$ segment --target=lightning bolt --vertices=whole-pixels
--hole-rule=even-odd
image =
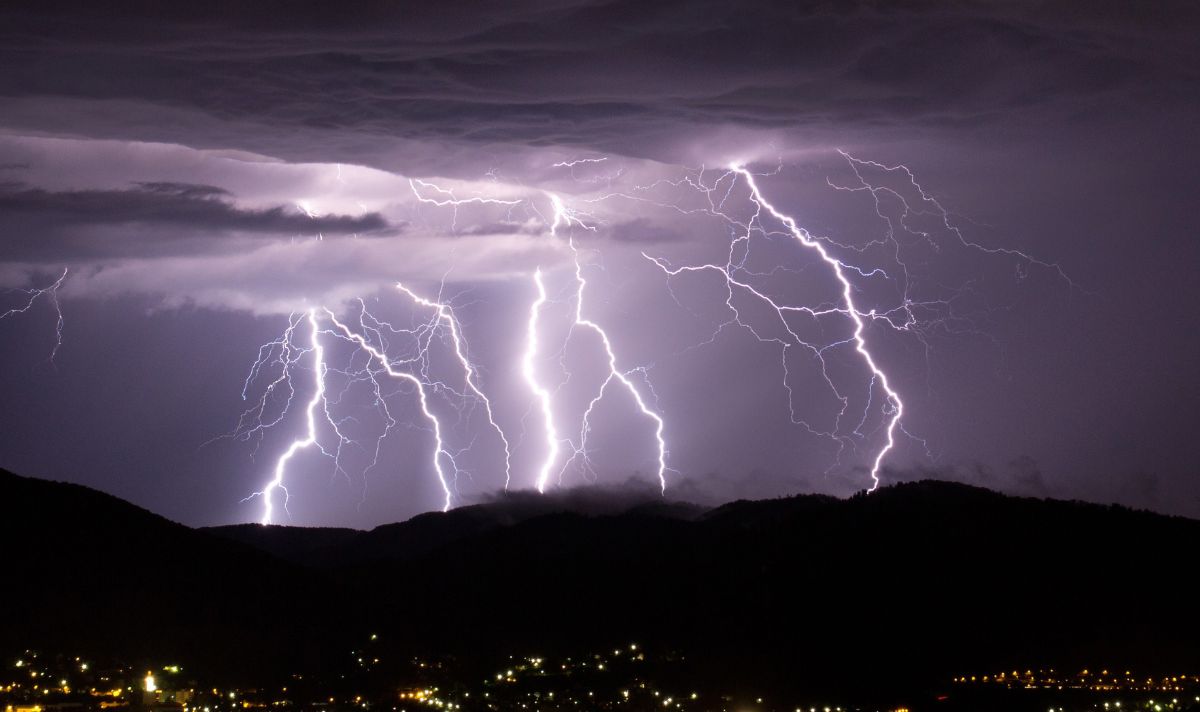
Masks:
[[[458,470],[454,455],[444,448],[441,422],[430,409],[428,395],[426,391],[426,383],[411,373],[396,370],[391,360],[381,351],[369,343],[366,338],[353,332],[345,325],[339,321],[331,311],[326,310],[327,316],[339,332],[339,336],[356,344],[378,362],[386,374],[392,378],[405,381],[413,385],[418,395],[418,402],[423,415],[430,423],[435,441],[435,446],[432,464],[445,497],[443,511],[447,511],[452,503],[452,493],[442,463],[443,456],[457,472]]]
[[[505,489],[507,490],[511,482],[511,448],[510,443],[503,430],[496,421],[491,402],[476,382],[476,370],[466,356],[464,340],[461,335],[459,324],[451,306],[445,303],[432,301],[419,295],[401,283],[397,283],[397,288],[418,304],[436,310],[437,318],[447,326],[453,346],[454,353],[464,372],[464,379],[467,387],[484,405],[488,421],[503,443],[505,454]]]
[[[356,371],[338,371],[350,377],[350,383],[365,379],[372,385],[378,406],[386,424],[375,449],[375,459],[367,469],[374,467],[378,462],[379,443],[396,424],[376,376],[378,372],[413,385],[422,414],[430,424],[435,442],[432,464],[445,497],[444,509],[452,505],[452,492],[443,461],[449,462],[455,473],[459,471],[454,455],[444,445],[442,424],[431,408],[428,389],[436,388],[441,384],[428,382],[410,372],[398,370],[397,365],[423,364],[427,345],[413,358],[393,360],[364,336],[353,331],[329,309],[309,309],[303,319],[289,318],[289,325],[281,337],[260,347],[259,358],[251,370],[246,387],[270,365],[280,366],[280,375],[268,384],[262,397],[244,415],[235,435],[245,438],[258,434],[280,422],[287,414],[296,390],[292,372],[306,353],[314,353],[314,393],[304,409],[305,425],[304,436],[293,441],[277,459],[272,478],[264,488],[246,497],[243,501],[263,497],[264,507],[261,523],[268,524],[274,520],[274,497],[276,490],[283,493],[283,507],[286,512],[289,495],[285,482],[288,466],[298,452],[314,446],[324,455],[335,460],[335,470],[341,471],[339,463],[342,446],[350,441],[342,432],[330,409],[328,379],[331,370],[321,340],[323,334],[352,344],[380,366],[376,371],[368,365]],[[318,426],[318,414],[337,435],[338,449],[332,452],[321,444]],[[274,393],[280,390],[286,391],[285,401],[277,416],[263,420]],[[304,319],[310,327],[309,345],[304,348],[294,345],[295,331]],[[373,319],[364,309],[359,320],[365,325],[368,318],[381,327],[387,323]],[[319,320],[321,314],[333,327],[322,330]]]
[[[243,501],[260,496],[265,504],[261,523],[266,526],[272,522],[273,512],[273,492],[278,489],[284,494],[283,506],[286,511],[289,494],[285,484],[285,479],[287,464],[298,452],[317,443],[316,408],[323,402],[325,395],[325,379],[327,370],[324,351],[319,338],[319,328],[315,309],[307,312],[307,320],[311,328],[310,337],[310,349],[314,355],[314,393],[305,410],[306,428],[306,436],[293,441],[276,462],[273,477],[261,491],[253,493]],[[283,342],[287,349],[291,348],[290,339],[295,326],[294,321],[286,332]]]
[[[332,410],[327,377],[331,371],[346,379],[345,387],[333,399],[333,407],[341,403],[354,383],[367,383],[374,396],[374,405],[384,425],[374,443],[370,462],[363,471],[363,501],[366,497],[366,475],[378,466],[383,442],[397,424],[378,376],[385,374],[415,387],[421,412],[431,425],[436,444],[432,461],[448,509],[452,502],[452,493],[443,460],[452,467],[455,479],[462,471],[444,444],[442,424],[431,409],[430,392],[446,393],[458,399],[482,402],[489,425],[501,440],[505,453],[505,488],[511,481],[511,444],[496,419],[491,400],[480,387],[476,369],[469,359],[461,326],[450,304],[425,298],[401,282],[395,288],[418,305],[435,311],[431,319],[412,328],[397,328],[371,314],[361,298],[358,321],[362,334],[353,331],[325,307],[321,310],[335,327],[321,333],[354,344],[358,352],[367,354],[368,364],[362,367],[351,366],[333,370],[326,364],[323,350],[317,375],[323,418],[338,437],[337,448],[331,452],[322,445],[316,430],[315,400],[306,410],[307,436],[294,442],[276,463],[275,476],[266,488],[247,497],[263,496],[266,504],[262,521],[269,522],[272,517],[271,494],[279,488],[288,499],[284,481],[286,469],[295,452],[311,445],[334,460],[334,472],[351,478],[342,466],[343,447],[354,442],[341,431],[342,423],[354,418],[337,419]],[[244,384],[242,398],[247,401],[249,389],[264,374],[278,369],[278,376],[269,382],[251,407],[243,412],[233,432],[224,436],[244,440],[256,438],[255,452],[262,440],[262,434],[286,418],[296,391],[292,372],[301,357],[313,349],[297,349],[292,341],[299,322],[293,315],[282,336],[262,346]],[[476,197],[460,199],[448,189],[415,178],[408,182],[419,203],[453,207],[456,221],[458,205],[473,203],[514,207],[522,201]],[[431,346],[438,333],[447,333],[455,357],[464,372],[465,390],[430,377]],[[406,336],[415,344],[401,359],[388,358],[389,336]],[[321,216],[307,201],[297,201],[296,206],[311,219]],[[337,180],[344,183],[339,165]],[[309,312],[310,321],[316,318],[314,311]]]
[[[539,381],[535,373],[534,360],[538,356],[539,347],[538,328],[541,311],[548,299],[540,268],[534,272],[534,279],[537,295],[530,308],[527,329],[526,349],[522,363],[522,372],[525,380],[539,404],[544,426],[544,435],[547,451],[536,478],[536,485],[539,492],[543,492],[551,470],[559,457],[560,449],[560,442],[555,426],[550,393]]]
[[[61,348],[63,340],[64,319],[58,295],[58,291],[66,279],[70,268],[64,268],[62,274],[51,284],[44,288],[15,289],[11,290],[25,295],[27,299],[23,306],[12,308],[0,314],[0,320],[28,312],[40,298],[45,297],[49,300],[56,313],[56,340],[48,360],[53,364],[58,352]]]
[[[666,492],[667,448],[663,433],[665,426],[663,418],[648,406],[628,374],[636,371],[646,374],[644,368],[625,373],[618,368],[616,355],[609,335],[598,323],[584,316],[584,293],[587,286],[579,251],[572,235],[567,240],[573,256],[576,289],[574,319],[572,334],[575,328],[581,327],[592,331],[599,339],[604,349],[608,370],[607,376],[586,409],[582,421],[578,444],[573,446],[574,452],[563,469],[579,457],[587,471],[593,471],[587,448],[587,438],[592,428],[591,417],[596,407],[614,382],[621,384],[630,394],[640,412],[654,423],[654,435],[657,445],[657,475],[661,491]],[[593,231],[575,214],[566,208],[558,196],[551,194],[550,199],[555,213],[550,235],[557,236],[560,227],[576,225],[586,230]],[[544,478],[539,478],[538,489],[542,492],[546,483]]]
[[[758,183],[762,175],[735,163],[709,183],[703,168],[678,180],[662,179],[628,193],[610,193],[584,201],[590,203],[619,198],[648,202],[686,214],[706,214],[723,220],[731,229],[725,262],[677,266],[643,251],[642,256],[664,273],[672,297],[671,281],[685,274],[713,273],[725,283],[725,306],[730,315],[701,346],[712,343],[728,327],[744,329],[760,342],[778,346],[791,422],[838,444],[838,464],[845,449],[874,435],[864,431],[875,422],[883,440],[869,455],[870,492],[878,488],[884,463],[896,447],[899,433],[925,444],[904,429],[905,404],[868,339],[867,326],[876,322],[894,330],[913,333],[929,349],[925,331],[934,323],[948,328],[964,320],[953,312],[954,298],[918,300],[909,297],[909,275],[896,234],[899,228],[935,244],[934,236],[905,221],[911,215],[936,215],[963,247],[1051,269],[1066,279],[1062,268],[1013,249],[988,247],[967,239],[952,221],[948,212],[918,184],[908,167],[862,161],[840,151],[859,183],[848,185],[828,184],[837,190],[872,194],[878,216],[889,223],[888,236],[857,247],[813,235],[769,201]],[[352,383],[369,382],[386,425],[376,442],[370,469],[378,465],[381,442],[396,424],[379,379],[383,375],[411,386],[434,439],[431,463],[444,495],[444,509],[451,507],[461,470],[445,440],[445,430],[431,403],[435,393],[483,406],[488,424],[504,444],[505,489],[511,485],[513,445],[497,421],[492,401],[481,386],[456,313],[440,292],[433,300],[398,282],[395,288],[418,306],[433,312],[426,321],[402,330],[370,314],[361,298],[357,332],[326,308],[309,310],[303,318],[292,317],[282,337],[263,345],[246,381],[242,397],[264,373],[280,371],[243,417],[235,433],[247,439],[282,421],[296,393],[291,373],[307,353],[314,353],[316,388],[305,409],[306,433],[279,455],[272,480],[258,493],[265,500],[264,523],[271,522],[274,490],[282,490],[285,510],[288,499],[285,478],[288,465],[299,451],[313,446],[333,459],[338,472],[343,445],[350,444],[333,413],[326,378],[333,371]],[[418,203],[451,208],[456,226],[459,206],[473,204],[514,208],[524,204],[572,254],[573,310],[569,331],[557,354],[567,378],[566,347],[579,331],[590,331],[603,350],[607,372],[587,403],[576,436],[564,438],[558,432],[553,390],[538,373],[537,362],[544,356],[543,319],[549,299],[541,266],[532,273],[536,294],[529,307],[520,372],[540,412],[545,453],[536,469],[535,486],[544,493],[557,466],[559,483],[572,465],[595,477],[589,443],[598,407],[614,388],[627,391],[640,415],[650,423],[656,445],[656,476],[665,494],[669,452],[648,365],[623,369],[609,333],[587,313],[588,269],[574,230],[596,233],[597,218],[567,206],[557,194],[545,193],[553,212],[547,221],[532,200],[483,197],[458,198],[453,191],[419,179],[408,180]],[[752,240],[785,237],[797,243],[835,278],[837,298],[810,306],[789,304],[754,285],[755,279],[793,270],[781,265],[765,273],[749,267]],[[828,389],[841,404],[831,427],[816,427],[798,414],[790,373],[793,349],[801,349],[814,359]],[[860,307],[855,298],[861,280],[893,280],[891,269],[858,267],[838,256],[847,250],[861,254],[874,245],[890,245],[898,270],[899,304],[880,309]],[[849,348],[865,369],[861,411],[846,425],[851,398],[829,371],[828,355]],[[463,372],[461,388],[431,376],[430,345],[439,333]],[[365,366],[330,369],[320,342],[322,335],[344,341],[366,356]],[[772,310],[779,332],[770,334],[742,316],[737,299],[749,298]],[[661,186],[696,190],[706,201],[699,207],[650,200],[648,191]],[[805,317],[823,329],[827,319],[846,324],[840,335],[816,343],[802,337],[796,319]],[[900,176],[916,199],[908,201],[899,189],[871,183],[867,169]],[[402,334],[416,342],[400,359],[389,356],[389,339]],[[886,216],[881,197],[894,196],[904,208],[898,224]],[[747,216],[734,217],[726,206],[737,194],[750,204]],[[295,331],[306,319],[311,329],[309,346],[297,347]],[[319,432],[330,429],[338,436],[337,450],[323,448]],[[582,159],[553,164],[563,169],[607,159]],[[565,444],[570,455],[560,464]],[[329,425],[319,427],[318,413]],[[321,331],[320,319],[332,325]]]
[[[255,440],[253,455],[257,452],[265,432],[282,422],[289,412],[296,393],[293,371],[305,355],[314,351],[314,346],[304,347],[295,344],[296,330],[303,322],[313,319],[310,311],[298,316],[294,313],[288,318],[288,325],[279,337],[260,346],[257,356],[243,384],[242,399],[253,403],[242,412],[234,429],[230,432],[207,441],[202,447],[225,437],[241,441]],[[338,439],[337,449],[330,453],[318,440],[313,443],[323,454],[333,460],[335,472],[350,477],[341,467],[342,448],[351,441],[342,433],[340,424],[332,415],[327,397],[326,375],[329,371],[322,351],[316,371],[322,391],[322,415]],[[260,378],[278,369],[278,375],[268,382],[257,397],[251,400],[250,391]],[[252,493],[245,501],[262,493]],[[313,333],[310,342],[318,337]]]
[[[492,402],[479,384],[477,371],[469,359],[458,318],[448,302],[426,298],[400,282],[395,287],[418,305],[435,311],[430,322],[415,330],[400,330],[371,316],[360,299],[362,311],[359,321],[364,334],[356,333],[325,309],[337,337],[353,342],[391,377],[407,381],[417,389],[422,412],[431,424],[436,442],[433,464],[446,497],[445,506],[452,504],[452,493],[443,461],[457,474],[460,470],[444,444],[442,425],[430,409],[428,388],[445,391],[464,398],[468,393],[483,404],[488,422],[505,447],[505,488],[511,484],[512,444],[498,424]],[[599,338],[606,356],[609,372],[583,415],[579,437],[571,441],[573,454],[562,469],[579,459],[587,471],[593,471],[587,445],[595,408],[615,383],[627,389],[642,414],[653,422],[657,446],[657,478],[665,491],[667,465],[663,418],[649,406],[630,376],[636,372],[646,376],[644,367],[621,372],[610,336],[598,323],[584,316],[584,294],[587,284],[579,251],[571,238],[568,242],[575,260],[575,319],[572,327],[590,330]],[[293,320],[281,338],[264,345],[244,387],[243,398],[250,384],[269,366],[279,366],[281,375],[269,384],[260,399],[245,413],[235,432],[247,439],[280,422],[287,412],[294,394],[290,370],[302,353],[292,347]],[[557,433],[551,392],[540,382],[534,365],[540,349],[539,332],[541,313],[548,299],[540,268],[533,274],[537,296],[530,308],[526,350],[521,373],[540,407],[547,451],[536,476],[536,487],[543,492],[561,452],[561,441]],[[459,365],[463,369],[466,394],[429,376],[428,354],[430,342],[437,327],[444,327]],[[512,208],[528,201],[483,197],[458,198],[453,191],[419,179],[409,179],[410,186],[419,203],[452,208],[457,222],[457,208],[465,204],[497,205]],[[276,477],[268,488],[254,495],[266,495],[283,486],[284,470],[297,449],[313,444],[322,449],[315,431],[315,404],[306,411],[311,424],[306,437],[296,441],[277,462]],[[399,362],[388,359],[386,332],[412,335],[418,342],[417,354]],[[549,196],[555,212],[550,236],[557,237],[560,227],[575,225],[592,230],[576,213],[567,209],[556,195]],[[375,457],[368,470],[377,464],[381,440],[395,423],[370,368],[349,375],[371,382],[387,425],[376,444]],[[342,435],[330,410],[324,379],[329,370],[321,360],[321,399],[326,419],[339,436],[338,450],[331,455],[339,472],[341,446],[350,441]],[[276,418],[265,417],[276,391],[285,392],[284,403]],[[397,370],[398,365],[415,366],[420,377],[406,370]],[[270,521],[271,511],[267,511],[263,521]]]
[[[886,396],[883,412],[887,418],[886,443],[875,455],[870,474],[873,484],[867,491],[874,491],[880,484],[879,471],[884,458],[895,445],[895,430],[901,419],[904,407],[899,395],[891,388],[886,374],[880,368],[868,348],[863,334],[865,326],[862,316],[854,302],[852,284],[845,274],[846,267],[841,261],[831,256],[824,246],[798,225],[793,218],[782,213],[763,197],[753,174],[739,164],[730,168],[745,180],[751,192],[751,198],[757,207],[764,209],[785,227],[801,244],[817,253],[824,262],[828,264],[842,287],[843,313],[849,316],[854,325],[853,338],[856,350],[872,373],[870,389],[878,384]]]
[[[360,298],[358,323],[362,333],[355,332],[326,307],[319,310],[333,327],[320,330],[317,310],[310,310],[307,317],[313,329],[311,347],[297,348],[294,333],[301,320],[293,317],[281,337],[262,345],[243,386],[243,399],[247,401],[250,388],[264,374],[278,370],[278,375],[268,383],[262,393],[242,415],[230,436],[244,440],[257,437],[259,444],[264,431],[280,423],[287,415],[296,392],[292,372],[306,352],[315,351],[318,355],[316,394],[305,410],[306,436],[294,441],[277,460],[273,478],[264,489],[245,498],[262,497],[266,503],[262,521],[268,524],[273,518],[272,496],[277,489],[284,492],[284,508],[287,501],[286,470],[295,453],[312,445],[334,460],[336,472],[349,476],[341,467],[342,447],[353,442],[342,433],[341,422],[333,414],[327,381],[331,371],[346,378],[345,388],[331,400],[336,406],[354,383],[367,383],[374,394],[376,407],[385,425],[375,442],[372,460],[363,472],[364,476],[378,465],[383,440],[397,424],[378,376],[385,375],[414,387],[421,412],[429,424],[436,444],[431,461],[444,496],[444,508],[449,509],[454,499],[448,470],[457,478],[462,471],[455,460],[458,454],[446,449],[443,424],[433,411],[431,395],[443,392],[458,399],[470,399],[483,405],[489,426],[496,432],[505,450],[505,487],[511,483],[511,443],[496,419],[491,400],[479,385],[477,368],[470,361],[460,323],[450,303],[428,299],[401,282],[395,288],[419,306],[434,310],[431,319],[405,330],[373,316]],[[523,201],[480,197],[458,199],[452,191],[419,179],[410,179],[410,187],[419,202],[455,209],[462,204],[475,203],[514,207]],[[465,390],[430,377],[430,348],[437,333],[445,333],[463,374]],[[321,335],[345,341],[367,356],[368,363],[361,367],[352,366],[332,370],[319,343]],[[387,355],[390,335],[410,337],[415,345],[398,360]],[[318,411],[338,438],[337,450],[330,451],[321,445],[317,419]],[[317,213],[301,201],[299,208],[311,217]]]
[[[413,178],[409,180],[411,190],[419,203],[428,204],[440,207],[452,207],[452,229],[456,229],[458,216],[458,208],[463,205],[473,204],[484,205],[498,205],[507,206],[512,209],[526,201],[519,199],[504,199],[475,196],[468,198],[458,198],[453,191],[423,180]],[[433,193],[440,197],[430,197],[422,193],[422,189]]]
[[[595,158],[590,158],[576,159],[558,162],[552,164],[552,167],[561,167],[572,168],[578,165],[587,164],[592,164],[601,163],[607,161],[609,157],[599,157]]]
[[[915,174],[904,163],[891,166],[874,161],[859,159],[838,148],[838,153],[845,159],[859,182],[856,186],[841,186],[827,179],[827,184],[836,190],[851,192],[870,192],[875,202],[877,215],[891,224],[891,220],[884,215],[880,202],[880,195],[889,195],[898,200],[903,207],[901,222],[905,230],[918,235],[927,240],[936,250],[938,246],[928,232],[913,228],[904,221],[909,215],[933,214],[939,219],[946,231],[954,235],[962,246],[991,255],[1001,255],[1018,259],[1018,264],[1033,265],[1053,271],[1061,279],[1074,288],[1079,287],[1067,274],[1060,264],[1041,260],[1023,251],[1005,247],[989,247],[968,239],[958,226],[954,225],[949,212],[939,201],[927,192],[917,180]],[[915,191],[919,200],[932,207],[932,211],[919,207],[915,207],[896,189],[872,183],[863,174],[865,167],[889,173],[901,174],[905,183]],[[889,238],[894,241],[894,229],[889,232]]]
[[[845,272],[851,271],[862,277],[887,276],[883,270],[864,270],[848,265],[835,257],[792,218],[782,213],[765,199],[753,174],[741,165],[734,165],[710,185],[704,183],[703,175],[688,184],[701,190],[708,199],[707,212],[725,219],[738,228],[730,243],[725,263],[674,267],[665,260],[643,253],[644,257],[659,268],[669,278],[685,273],[715,272],[725,281],[725,304],[732,316],[719,326],[704,344],[711,344],[726,327],[735,326],[744,329],[760,342],[777,344],[780,348],[783,381],[792,422],[805,428],[812,434],[832,439],[839,444],[839,459],[846,446],[852,444],[841,431],[841,421],[849,404],[849,398],[840,390],[829,373],[825,356],[830,350],[851,343],[871,373],[867,389],[867,403],[854,434],[859,434],[870,415],[876,386],[883,392],[882,414],[886,420],[885,443],[874,455],[870,472],[872,483],[868,491],[873,491],[880,485],[879,472],[885,457],[895,444],[895,433],[903,413],[903,402],[868,348],[864,335],[866,318],[876,318],[875,312],[863,313],[856,306],[853,297],[854,287]],[[764,276],[746,269],[752,235],[757,232],[765,235],[772,234],[762,223],[764,211],[786,228],[787,234],[815,253],[828,267],[841,286],[841,305],[795,306],[781,303],[750,283],[735,276],[739,271],[751,276]],[[805,348],[816,360],[825,383],[842,405],[832,430],[819,430],[797,415],[790,379],[789,354],[793,347]],[[853,330],[851,337],[824,344],[808,343],[795,329],[789,319],[792,314],[803,314],[815,320],[838,315],[849,317]],[[788,338],[766,335],[745,319],[735,303],[735,294],[743,294],[770,308]],[[746,184],[755,211],[747,221],[740,221],[724,213],[724,205],[729,199],[739,178]]]
[[[866,339],[866,324],[877,322],[893,330],[911,333],[925,346],[928,368],[929,335],[937,327],[949,334],[988,335],[955,309],[956,299],[971,291],[970,281],[954,290],[949,297],[921,300],[909,297],[910,277],[897,236],[899,229],[924,239],[935,250],[940,248],[933,235],[906,221],[914,215],[934,216],[962,247],[992,255],[1008,256],[1017,260],[1019,279],[1024,277],[1023,267],[1038,266],[1051,270],[1072,287],[1077,287],[1058,264],[1040,260],[1022,251],[1000,247],[989,247],[968,239],[953,222],[948,211],[917,182],[910,168],[859,160],[844,151],[839,151],[859,183],[843,186],[827,180],[830,187],[841,191],[870,193],[875,202],[876,214],[889,225],[887,236],[856,247],[813,235],[766,199],[754,174],[741,164],[732,165],[714,180],[706,180],[704,168],[679,180],[663,179],[628,193],[610,193],[591,199],[590,203],[620,198],[671,209],[683,215],[706,214],[718,217],[731,225],[731,238],[725,262],[678,266],[643,252],[644,257],[666,274],[670,294],[680,306],[669,280],[686,273],[714,273],[725,283],[725,306],[731,315],[707,340],[691,348],[713,343],[728,326],[744,329],[759,341],[780,346],[783,381],[792,422],[839,444],[837,464],[846,448],[855,444],[848,434],[862,438],[864,428],[874,412],[882,416],[883,443],[870,457],[871,492],[879,486],[881,467],[902,433],[925,447],[926,454],[932,457],[926,442],[908,432],[903,426],[904,404]],[[751,283],[750,277],[767,277],[789,269],[779,266],[769,272],[757,272],[748,267],[752,237],[790,237],[820,259],[840,286],[838,302],[805,307],[782,303]],[[796,347],[806,349],[815,360],[826,385],[842,405],[831,429],[818,429],[798,415],[790,381],[789,352]],[[872,246],[890,246],[893,259],[899,271],[895,280],[900,293],[899,304],[883,309],[862,309],[855,303],[856,280],[880,278],[893,281],[893,275],[881,268],[867,269],[850,264],[834,254],[831,249],[863,253]],[[843,430],[842,422],[850,402],[828,372],[826,354],[842,346],[851,346],[870,374],[866,388],[866,404],[852,431]],[[802,338],[789,320],[799,314],[815,320],[831,317],[848,319],[852,334],[829,343],[809,343]],[[776,337],[755,327],[739,310],[735,299],[748,297],[771,309],[783,333]],[[659,187],[690,188],[702,196],[703,203],[696,208],[652,199],[650,191]],[[727,212],[739,182],[745,186],[754,212],[748,219],[738,219]],[[899,189],[873,183],[867,176],[867,168],[898,176],[916,198],[907,198]],[[903,210],[898,222],[887,216],[880,199],[885,195],[896,198]],[[783,230],[767,228],[765,218],[780,224]]]

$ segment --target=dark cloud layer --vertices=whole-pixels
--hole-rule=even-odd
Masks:
[[[101,110],[82,116],[41,116],[49,125],[126,136],[134,129],[207,145],[234,137],[239,147],[294,158],[355,154],[365,163],[389,162],[371,143],[391,138],[448,143],[565,146],[669,159],[692,152],[697,129],[797,129],[843,142],[861,132],[966,130],[1024,121],[1073,120],[1108,112],[1119,101],[1122,112],[1139,112],[1146,104],[1192,103],[1200,88],[1200,59],[1193,33],[1200,11],[1190,3],[909,3],[645,2],[586,0],[530,3],[371,3],[332,7],[324,3],[116,3],[39,3],[0,11],[0,95],[12,100],[53,98],[128,103],[199,114],[225,127],[138,123],[125,127]],[[351,130],[334,144],[313,143],[301,137]],[[37,119],[13,103],[9,121]]]
[[[0,185],[0,234],[7,236],[0,244],[0,259],[27,261],[46,259],[116,256],[134,249],[128,240],[90,240],[79,234],[78,228],[94,229],[109,226],[139,226],[155,228],[153,240],[136,240],[139,256],[197,250],[196,242],[179,240],[180,235],[219,236],[234,233],[276,237],[301,234],[395,233],[398,229],[376,212],[360,216],[326,215],[311,217],[290,206],[277,206],[261,209],[238,207],[227,190],[212,186],[165,182],[140,182],[125,190],[95,190],[51,191],[14,184]],[[207,242],[207,249],[215,249],[216,245]]]

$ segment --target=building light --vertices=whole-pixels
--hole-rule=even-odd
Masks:
[[[146,692],[154,692],[158,689],[156,684],[155,679],[152,673],[147,673],[144,682],[144,688]]]

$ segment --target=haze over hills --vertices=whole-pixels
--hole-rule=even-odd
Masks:
[[[709,509],[698,505],[665,500],[649,490],[626,490],[595,487],[542,495],[529,491],[506,493],[486,503],[459,507],[447,512],[429,512],[402,522],[379,526],[368,531],[340,528],[321,528],[248,524],[204,528],[203,531],[253,546],[276,556],[296,563],[342,568],[355,564],[413,559],[463,539],[477,537],[539,517],[567,513],[594,516],[635,516],[688,520],[700,517]]]
[[[1200,540],[1200,522],[1114,507],[1013,497],[941,481],[898,485],[845,500],[813,496],[736,502],[712,509],[628,500],[512,497],[365,531],[247,525],[195,531],[88,488],[0,474],[0,528],[10,583],[2,588],[6,622],[0,640],[5,648],[62,644],[99,647],[128,655],[171,654],[203,669],[275,668],[280,672],[327,664],[368,631],[381,633],[395,659],[417,652],[481,661],[501,654],[570,652],[634,640],[681,651],[705,674],[778,685],[895,688],[937,684],[955,673],[992,667],[1099,665],[1168,669],[1200,665],[1200,625],[1189,575]],[[54,630],[70,640],[47,640]]]

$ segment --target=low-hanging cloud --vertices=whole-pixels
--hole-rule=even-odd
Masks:
[[[221,237],[233,234],[273,237],[328,233],[370,235],[395,234],[401,229],[376,212],[359,216],[337,215],[308,216],[292,206],[253,208],[237,206],[228,191],[214,186],[159,182],[142,182],[124,190],[90,190],[56,191],[11,184],[0,187],[0,230],[9,237],[0,244],[0,259],[18,261],[50,260],[68,253],[74,259],[89,254],[97,257],[135,253],[141,256],[196,251],[200,244],[216,250],[210,240],[181,239],[185,236]],[[137,240],[138,230],[122,230],[123,239],[83,239],[78,232],[115,227],[139,226],[153,230],[154,239]]]

